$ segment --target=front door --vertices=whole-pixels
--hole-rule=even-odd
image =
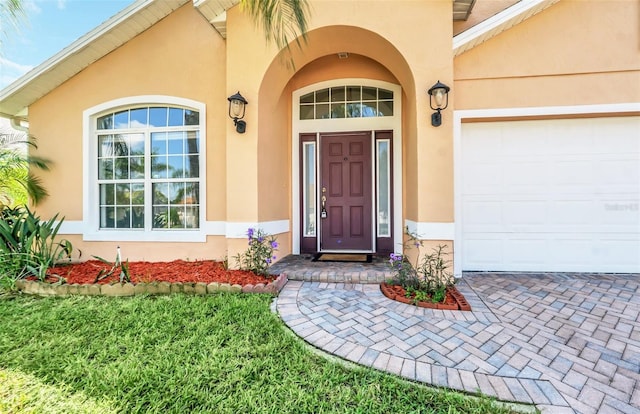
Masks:
[[[345,133],[320,134],[320,164],[320,251],[373,251],[372,220],[372,132]]]

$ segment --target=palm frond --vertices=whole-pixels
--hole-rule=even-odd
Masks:
[[[16,132],[0,132],[0,203],[7,205],[15,205],[24,204],[29,197],[36,205],[47,197],[48,193],[44,187],[40,178],[32,174],[30,169],[35,168],[48,171],[50,162],[47,158],[29,154],[29,147],[37,148],[35,138]]]
[[[243,9],[247,10],[257,24],[264,30],[267,41],[274,42],[279,49],[289,48],[290,43],[294,38],[300,47],[300,38],[306,39],[307,23],[310,11],[307,0],[241,0],[241,5]]]

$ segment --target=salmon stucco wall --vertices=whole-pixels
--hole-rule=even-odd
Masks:
[[[640,2],[633,0],[620,0],[615,2],[601,1],[562,1],[488,41],[462,54],[455,59],[455,109],[467,109],[579,105],[636,102],[640,102],[640,26],[637,21],[640,14]]]
[[[38,154],[52,159],[52,170],[41,175],[44,185],[52,195],[36,209],[41,216],[49,217],[59,212],[68,221],[82,221],[83,216],[83,111],[96,105],[116,99],[145,95],[165,95],[190,99],[205,103],[207,111],[207,166],[207,203],[206,220],[211,221],[226,220],[226,160],[225,156],[227,119],[225,44],[223,40],[194,8],[190,2],[157,24],[91,65],[29,107],[31,134],[39,138]],[[224,253],[209,236],[210,243],[184,243],[179,251],[171,250],[172,243],[156,243],[151,250],[148,243],[127,243],[128,257],[155,260],[167,257],[221,257]],[[84,251],[85,256],[96,254],[111,257],[112,243],[83,243],[80,236],[72,236],[75,245]]]

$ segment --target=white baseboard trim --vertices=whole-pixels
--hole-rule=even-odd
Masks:
[[[455,236],[455,223],[427,222],[417,222],[406,219],[405,224],[411,234],[417,235],[420,240],[439,240],[443,241],[454,240]]]
[[[249,228],[260,229],[267,234],[274,235],[284,233],[290,230],[290,220],[276,220],[278,221],[258,222],[240,222],[226,223],[226,238],[247,238],[247,232]]]
[[[235,222],[231,223],[222,221],[209,221],[205,222],[199,234],[207,236],[224,236],[227,238],[243,238],[247,237],[247,231],[249,228],[262,229],[265,233],[273,235],[287,232],[291,229],[289,220],[276,220],[278,221],[258,222]],[[85,223],[80,220],[64,220],[60,228],[58,234],[63,235],[84,235],[87,229]]]

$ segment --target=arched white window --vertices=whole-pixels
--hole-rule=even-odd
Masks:
[[[194,241],[202,239],[201,225],[204,221],[204,179],[205,175],[204,142],[204,105],[190,101],[167,97],[141,97],[128,100],[111,102],[85,112],[86,151],[85,155],[89,169],[85,183],[88,196],[85,202],[85,219],[89,225],[84,239],[94,240],[123,240]]]
[[[319,89],[302,95],[299,99],[300,111],[300,120],[377,117],[394,116],[394,92],[390,90],[376,87],[355,85],[346,85]]]

